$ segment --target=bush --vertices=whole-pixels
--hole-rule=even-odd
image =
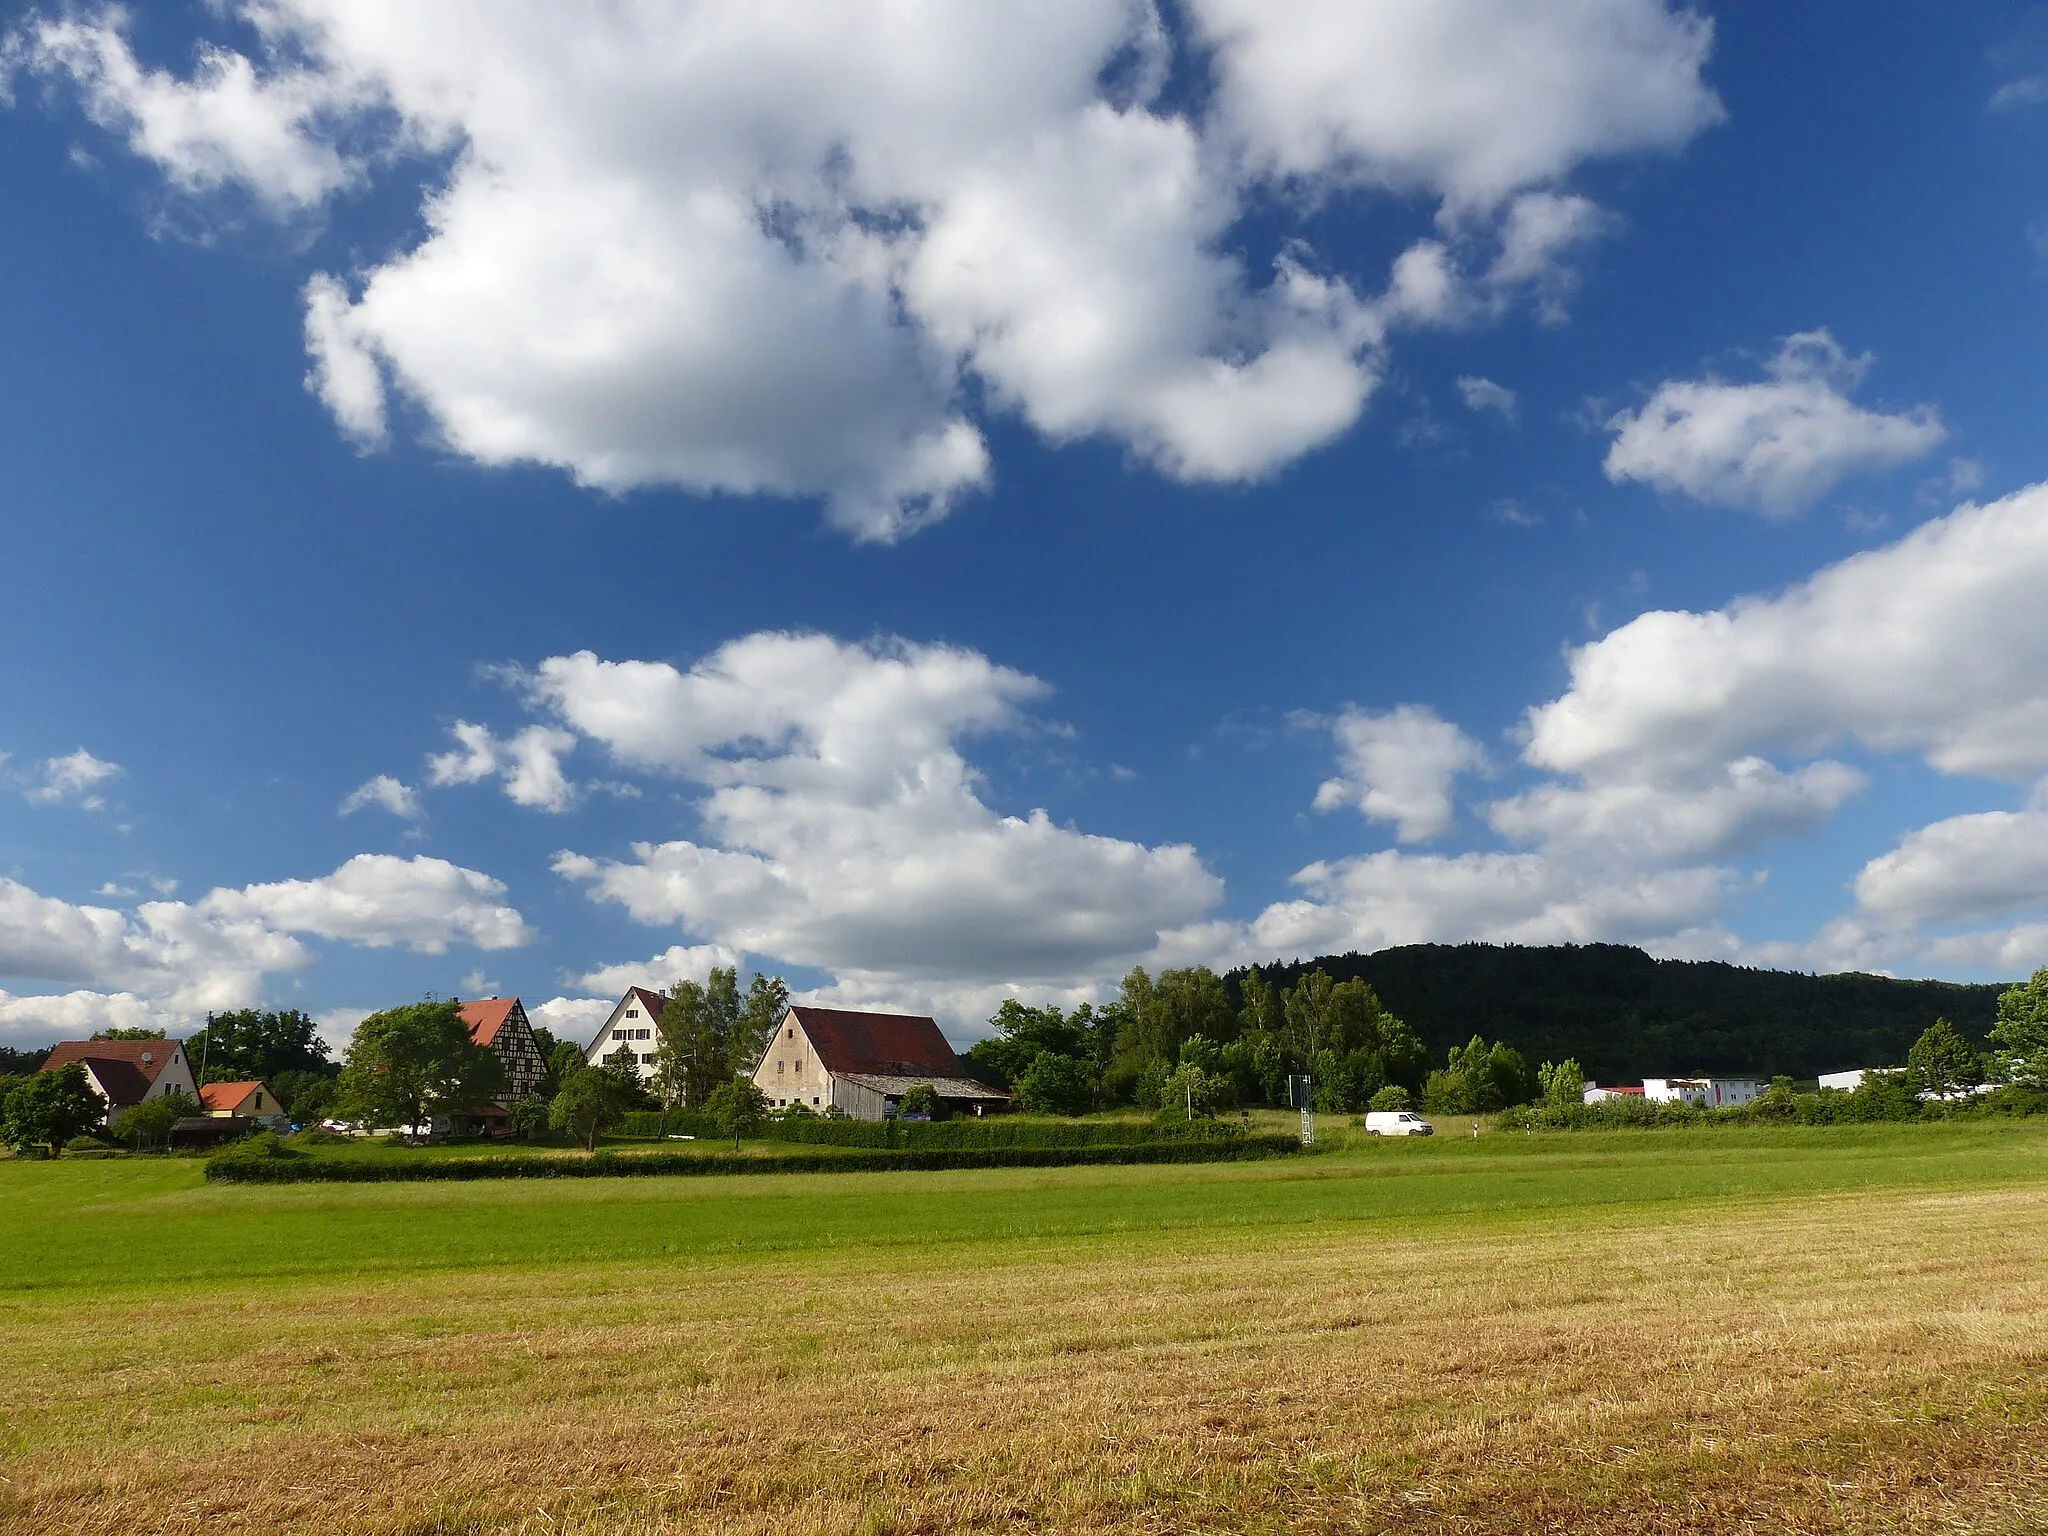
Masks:
[[[899,1117],[919,1116],[928,1121],[939,1121],[946,1118],[946,1106],[933,1087],[928,1084],[917,1084],[906,1091],[899,1102],[898,1109]]]
[[[1413,1098],[1407,1089],[1398,1085],[1387,1085],[1371,1096],[1367,1106],[1369,1111],[1406,1111],[1413,1108]]]
[[[256,1167],[301,1162],[310,1158],[309,1154],[285,1143],[274,1131],[265,1130],[222,1145],[210,1154],[207,1161],[207,1178],[215,1177],[213,1170],[221,1166]]]
[[[352,1144],[353,1137],[318,1126],[294,1133],[285,1140],[285,1145],[295,1148],[308,1148]]]
[[[1091,1069],[1087,1063],[1077,1058],[1052,1052],[1041,1052],[1014,1086],[1017,1106],[1029,1112],[1074,1115],[1084,1113],[1091,1107],[1094,1088]]]
[[[891,1171],[933,1171],[983,1168],[1190,1163],[1268,1158],[1300,1153],[1300,1143],[1289,1135],[1164,1139],[1151,1143],[1056,1147],[959,1148],[853,1152],[787,1152],[759,1155],[665,1151],[626,1154],[603,1152],[590,1156],[488,1156],[453,1158],[334,1159],[217,1155],[207,1162],[205,1176],[209,1181],[250,1183],[456,1181],[504,1178],[562,1178]]]

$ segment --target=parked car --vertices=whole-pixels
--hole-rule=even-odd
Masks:
[[[1433,1126],[1412,1111],[1373,1111],[1366,1114],[1365,1121],[1368,1134],[1376,1136],[1387,1135],[1398,1136],[1433,1135]]]

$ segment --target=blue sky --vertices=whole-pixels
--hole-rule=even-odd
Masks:
[[[18,1042],[262,1001],[349,1020],[425,992],[513,991],[571,1035],[606,997],[734,958],[836,999],[934,1010],[964,1040],[1000,999],[1096,996],[1131,964],[1231,963],[1422,940],[1617,941],[1747,963],[2002,979],[2048,961],[2048,629],[2042,313],[2048,275],[2048,20],[2030,6],[1319,3],[999,7],[687,6],[573,20],[553,6],[271,2],[8,13],[0,220],[0,1040]]]

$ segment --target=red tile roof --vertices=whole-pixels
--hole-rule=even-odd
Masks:
[[[848,1074],[938,1075],[950,1078],[964,1075],[958,1058],[932,1018],[794,1005],[789,1011],[811,1041],[818,1059],[828,1072]]]
[[[100,1061],[127,1063],[140,1073],[147,1083],[152,1083],[183,1045],[182,1040],[160,1039],[142,1040],[64,1041],[54,1047],[40,1070],[49,1071],[58,1069],[73,1062]]]
[[[234,1112],[263,1086],[259,1081],[234,1082],[205,1084],[200,1089],[200,1102],[207,1111]]]
[[[469,1027],[474,1043],[480,1046],[491,1046],[514,1009],[519,1007],[518,998],[491,998],[459,1002],[459,1015]]]

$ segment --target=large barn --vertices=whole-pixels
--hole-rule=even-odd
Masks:
[[[970,1077],[933,1018],[794,1005],[787,1009],[752,1078],[774,1108],[798,1104],[821,1113],[833,1106],[855,1119],[880,1120],[890,1116],[910,1088],[928,1084],[955,1113],[982,1114],[1007,1107],[1009,1096]]]

